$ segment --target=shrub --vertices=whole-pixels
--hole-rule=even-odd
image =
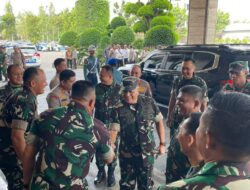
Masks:
[[[76,33],[72,31],[68,31],[68,32],[63,33],[59,41],[60,44],[63,45],[67,46],[71,46],[75,45],[75,43],[77,39],[77,33]]]
[[[97,29],[93,28],[88,28],[90,29],[86,29],[80,36],[80,45],[86,47],[90,46],[88,45],[93,45],[97,46],[99,43],[101,38],[101,34]]]
[[[114,44],[120,44],[122,45],[127,44],[131,44],[134,40],[135,37],[133,32],[129,27],[125,26],[121,26],[121,27],[116,28],[113,33],[111,38],[111,42]]]

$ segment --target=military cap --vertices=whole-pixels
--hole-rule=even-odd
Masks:
[[[91,45],[88,47],[88,51],[95,51],[96,49],[97,48],[93,45]]]
[[[138,79],[135,77],[130,77],[132,76],[128,77],[127,77],[123,79],[123,91],[132,91],[136,89],[138,84]]]
[[[229,72],[232,71],[234,71],[239,72],[244,70],[249,71],[248,61],[236,61],[229,64]]]

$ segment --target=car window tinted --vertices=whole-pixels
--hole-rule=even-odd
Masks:
[[[179,66],[182,62],[185,56],[184,54],[169,54],[167,58],[167,59],[164,69],[175,70],[179,70],[178,68]]]
[[[196,69],[197,71],[207,69],[213,66],[214,61],[215,57],[215,55],[210,53],[204,52],[193,52],[192,57],[195,61]]]
[[[145,69],[146,68],[154,69],[158,68],[158,66],[162,63],[164,56],[165,55],[156,55],[149,58],[150,59],[145,60],[143,68]]]

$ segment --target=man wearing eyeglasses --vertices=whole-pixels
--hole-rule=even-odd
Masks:
[[[249,72],[248,61],[236,61],[229,64],[229,74],[231,81],[232,79],[232,84],[229,83],[224,86],[223,89],[225,91],[232,91],[239,92],[250,95],[250,82],[247,81],[247,76]]]

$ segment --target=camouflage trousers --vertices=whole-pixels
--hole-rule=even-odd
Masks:
[[[53,182],[51,183],[47,181],[45,181],[42,177],[38,176],[34,177],[33,176],[33,180],[31,185],[30,190],[64,190],[88,190],[88,184],[86,179],[79,179],[72,182],[72,185],[65,186],[61,185],[60,186],[54,185],[53,186]],[[63,181],[62,184],[66,182],[64,181]],[[60,183],[60,181],[58,182],[57,180],[57,183]]]
[[[102,155],[99,149],[97,147],[95,156],[96,160],[96,163],[98,170],[104,170],[106,164],[104,162],[102,158]],[[108,164],[108,168],[114,171],[116,166],[117,166],[117,156],[118,148],[119,140],[117,139],[115,143],[116,149],[115,147],[114,153],[115,151],[115,157],[112,163]]]
[[[168,153],[166,167],[166,184],[176,181],[185,177],[191,166],[189,162],[187,157],[181,152],[180,146],[177,139],[174,134],[170,141],[170,144],[168,148]]]
[[[18,166],[14,166],[7,168],[1,167],[1,169],[5,176],[8,183],[8,189],[11,190],[22,190],[23,188],[23,175],[22,168]]]
[[[153,165],[146,166],[146,168],[143,164],[143,160],[141,156],[129,158],[122,157],[120,154],[119,159],[120,169],[121,175],[121,179],[119,183],[120,185],[120,190],[134,190],[137,182],[137,186],[138,190],[152,190],[153,186],[152,173],[153,169]]]

